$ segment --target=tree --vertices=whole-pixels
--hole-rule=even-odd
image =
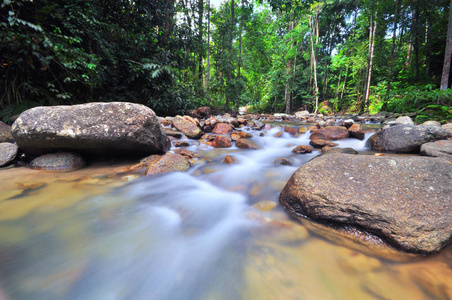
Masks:
[[[441,85],[439,89],[444,90],[448,88],[448,84],[450,71],[451,58],[452,46],[452,1],[451,1],[449,9],[449,17],[447,33],[446,45],[445,49],[444,60],[442,75],[441,80]]]

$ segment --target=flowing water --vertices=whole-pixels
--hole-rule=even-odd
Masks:
[[[430,257],[411,256],[386,248],[353,241],[346,235],[306,220],[299,222],[290,219],[278,203],[279,192],[296,169],[320,153],[316,151],[310,154],[294,154],[290,151],[297,145],[308,145],[309,133],[296,137],[285,133],[279,139],[272,136],[282,129],[277,126],[261,137],[258,131],[249,130],[262,150],[214,149],[191,139],[188,149],[197,151],[201,157],[187,173],[173,173],[152,177],[123,172],[127,165],[93,165],[78,171],[63,173],[30,170],[24,167],[0,170],[0,299],[249,299],[452,299],[452,247],[447,248],[438,255]],[[363,141],[349,139],[338,142],[341,147],[351,147],[363,154],[371,154]],[[275,166],[274,159],[288,157],[293,166]],[[226,154],[237,158],[238,164],[229,165],[222,162]]]

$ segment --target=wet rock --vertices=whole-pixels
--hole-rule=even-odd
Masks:
[[[322,148],[326,146],[333,147],[340,145],[331,141],[320,139],[314,139],[310,141],[310,145],[311,145],[315,148]]]
[[[285,126],[284,131],[292,135],[296,135],[298,133],[298,129],[295,127],[286,127]]]
[[[235,132],[231,134],[231,139],[235,141],[236,141],[241,138],[251,138],[254,136],[249,133],[241,131],[242,132]]]
[[[150,160],[145,172],[145,175],[153,175],[171,172],[184,172],[188,170],[190,166],[187,158],[181,155],[177,154],[169,153],[164,154],[166,155],[154,155]]]
[[[18,151],[18,146],[12,143],[11,143],[3,142],[5,143],[0,143],[0,167],[4,166],[10,163],[16,158]]]
[[[185,149],[176,149],[175,148],[174,153],[187,157],[191,159],[194,158],[198,158],[199,156],[199,154],[195,152]]]
[[[233,129],[229,124],[223,123],[219,123],[215,125],[215,127],[212,132],[216,134],[227,134],[233,131]]]
[[[318,129],[319,128],[322,128],[326,126],[326,122],[324,120],[320,120],[317,124]]]
[[[441,127],[441,123],[437,121],[426,121],[421,125],[427,125]]]
[[[270,211],[276,207],[277,203],[272,201],[266,200],[262,200],[264,201],[260,201],[253,205],[253,208],[255,208],[261,211],[266,212]]]
[[[265,124],[263,128],[263,130],[269,130],[273,128],[274,127],[270,124]]]
[[[77,153],[65,152],[59,152],[57,153],[53,153],[40,156],[31,161],[29,165],[30,169],[43,170],[76,170],[82,168],[86,164],[85,160],[81,156],[81,155]]]
[[[326,147],[323,147],[321,151],[322,151],[323,154],[330,153],[337,153],[354,154],[358,154],[358,152],[352,148],[333,148],[328,146],[324,146]]]
[[[253,124],[252,129],[257,130],[261,130],[265,125],[264,123],[258,120],[253,120]]]
[[[302,145],[298,146],[291,151],[294,153],[301,154],[310,153],[312,152],[312,148],[309,146],[305,145]]]
[[[234,157],[230,155],[226,155],[223,161],[225,163],[229,164],[229,165],[233,164],[238,163],[238,160]]]
[[[420,154],[422,155],[434,157],[442,157],[447,158],[452,161],[452,140],[439,140],[439,141],[427,143],[423,144],[420,149]]]
[[[12,127],[12,134],[16,142],[24,152],[34,155],[58,151],[58,150],[71,151],[88,155],[140,157],[155,153],[163,153],[168,150],[167,137],[159,123],[155,114],[151,109],[143,105],[124,102],[116,102],[104,103],[98,102],[69,106],[36,107],[23,112],[14,123]]]
[[[452,134],[452,123],[448,123],[441,126],[441,127],[447,131],[451,134]]]
[[[360,124],[353,124],[353,125],[348,128],[348,129],[350,136],[351,136],[360,140],[363,140],[365,136],[364,132]]]
[[[233,117],[230,117],[225,120],[226,122],[227,123],[233,127],[235,127],[233,128],[239,127],[240,124],[239,123],[237,119]]]
[[[258,150],[259,148],[259,147],[254,141],[247,139],[241,138],[235,142],[236,146],[241,149],[249,149]]]
[[[298,129],[298,133],[301,134],[303,134],[307,132],[307,128],[303,126],[300,126]]]
[[[335,126],[336,124],[336,120],[334,119],[329,119],[325,121],[325,126]]]
[[[230,138],[223,136],[217,135],[211,144],[213,147],[218,148],[227,148],[232,146],[232,143]]]
[[[283,134],[283,132],[281,131],[278,132],[273,135],[275,138],[278,138],[282,136]]]
[[[279,198],[282,205],[295,217],[305,216],[318,221],[331,222],[337,226],[351,226],[360,228],[374,234],[398,248],[409,252],[420,253],[434,253],[439,251],[452,240],[452,185],[452,164],[444,159],[415,156],[398,157],[337,154],[327,154],[317,158],[300,167],[293,175],[282,191]]]
[[[178,141],[180,142],[175,142],[174,145],[176,147],[188,147],[190,144],[186,141]]]
[[[167,135],[168,136],[180,139],[181,137],[182,139],[182,133],[179,131],[169,129],[165,128],[164,130]]]
[[[175,127],[189,138],[196,139],[200,138],[202,134],[201,128],[198,125],[196,121],[192,118],[188,116],[183,117],[179,115],[178,115],[173,119],[173,124]]]
[[[343,121],[343,125],[347,128],[351,127],[355,122],[353,119],[347,119]]]
[[[293,164],[286,158],[280,158],[276,159],[273,163],[275,165],[285,165],[290,166]]]
[[[412,119],[408,116],[402,116],[400,117],[399,117],[394,121],[396,124],[405,125],[414,125],[414,123]]]
[[[312,133],[310,139],[313,140],[317,139],[330,140],[337,140],[347,138],[349,135],[347,128],[340,126],[331,126],[323,128],[322,128]]]
[[[0,143],[6,143],[4,142],[13,143],[14,141],[11,131],[11,126],[8,125],[0,121]]]
[[[313,117],[309,117],[307,120],[308,123],[314,123],[315,122],[315,118]]]
[[[449,138],[452,134],[440,127],[421,125],[416,126],[414,125],[396,125],[398,126],[393,126],[380,131],[370,137],[368,141],[374,151],[391,151],[401,153],[419,153],[421,145],[426,143]]]

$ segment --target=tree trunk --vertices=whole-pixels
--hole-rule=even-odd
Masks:
[[[409,67],[411,63],[411,56],[413,49],[413,41],[416,29],[415,30],[416,10],[417,9],[413,8],[412,7],[411,20],[410,37],[408,49],[406,66]]]
[[[444,90],[448,88],[449,75],[450,71],[451,58],[452,44],[452,0],[451,0],[448,24],[447,37],[446,42],[446,46],[444,60],[442,76],[440,90]]]
[[[317,35],[316,35],[314,40],[313,34],[315,36],[316,32],[315,20],[312,16],[310,16],[309,25],[310,23],[311,31],[310,37],[311,47],[311,57],[312,61],[314,89],[315,107],[314,113],[317,113],[318,109],[319,101],[318,91],[319,93],[317,78],[317,60],[314,41],[315,40],[317,45]]]
[[[235,9],[234,0],[231,0],[231,16],[229,29],[230,33],[229,40],[229,45],[228,68],[227,77],[228,81],[228,85],[230,85],[232,81],[232,63],[231,59],[232,57],[233,39],[234,21],[234,17]],[[226,107],[229,108],[231,95],[230,90],[227,94],[226,101]],[[228,87],[229,91],[231,87]]]
[[[290,114],[292,110],[292,102],[291,83],[292,79],[288,76],[292,74],[293,60],[289,58],[286,64],[287,82],[286,80],[285,91],[285,113]],[[292,20],[289,24],[288,32],[292,31],[294,27],[294,23]],[[293,46],[293,43],[291,41],[290,46],[290,50]]]
[[[204,5],[204,1],[202,0],[198,0],[198,11],[199,15],[198,20],[198,41],[199,45],[198,62],[198,79],[200,84],[202,83],[203,69],[203,56],[204,52],[203,33],[203,23]]]
[[[345,76],[344,81],[342,88],[340,99],[341,101],[343,98],[343,97],[346,85],[347,77],[348,76],[349,64],[347,64]]]
[[[207,92],[209,91],[210,79],[210,17],[211,9],[210,0],[208,0],[208,8],[207,17],[208,21],[207,30],[207,73],[205,77],[205,88]]]
[[[370,23],[369,44],[369,48],[368,65],[366,75],[366,80],[364,94],[363,92],[364,111],[367,111],[369,102],[368,104],[370,89],[371,79],[372,75],[373,63],[374,49],[375,41],[375,37],[377,25],[376,17],[374,21],[373,13],[373,11],[370,16]]]
[[[393,23],[394,30],[393,28],[392,46],[391,50],[390,67],[388,76],[388,80],[386,93],[389,94],[391,87],[392,76],[393,68],[394,56],[396,41],[396,37],[398,17],[398,6],[399,0],[396,0],[395,6],[394,25]]]
[[[243,27],[244,9],[244,3],[242,0],[241,14],[239,32],[239,48],[238,67],[238,75],[237,77],[240,81],[241,73],[242,55],[242,37]]]

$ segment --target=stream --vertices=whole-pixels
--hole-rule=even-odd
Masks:
[[[306,220],[299,222],[291,219],[278,203],[278,195],[294,171],[321,153],[316,150],[308,154],[295,154],[291,152],[296,145],[309,145],[309,132],[298,137],[285,133],[279,138],[273,137],[282,128],[278,124],[263,135],[246,127],[261,150],[244,150],[236,148],[216,149],[191,139],[188,149],[200,155],[188,172],[145,177],[142,173],[123,173],[125,168],[135,162],[116,164],[98,163],[73,172],[30,171],[27,167],[0,169],[0,299],[36,300],[43,299],[171,299],[452,299],[452,246],[447,247],[438,255],[427,257],[409,255],[387,248],[359,243],[342,234]],[[372,133],[371,125],[365,140],[347,139],[338,141],[340,147],[350,147],[365,155],[375,155],[365,146],[365,141]],[[226,155],[233,155],[239,162],[230,166],[222,161]],[[276,158],[288,158],[293,166],[274,165]]]

